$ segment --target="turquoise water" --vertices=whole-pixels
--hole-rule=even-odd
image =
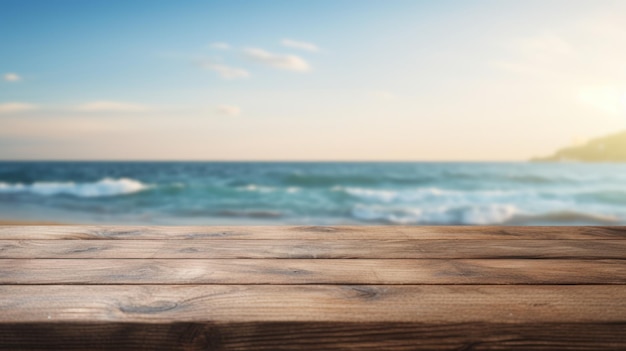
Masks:
[[[456,224],[567,225],[626,224],[626,164],[476,163],[264,163],[242,162],[0,162],[0,219],[43,220],[76,223],[165,225],[174,224],[290,224]]]

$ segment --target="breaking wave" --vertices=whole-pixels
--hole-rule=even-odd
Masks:
[[[366,221],[394,224],[435,224],[480,225],[504,223],[514,218],[519,211],[514,205],[496,205],[461,206],[426,208],[401,208],[391,209],[385,206],[363,205],[357,205],[352,210],[352,216],[356,219]]]
[[[0,162],[0,215],[4,217],[43,218],[73,222],[153,224],[268,224],[329,224],[486,225],[626,225],[626,164],[594,165],[503,163],[295,163],[150,162]]]
[[[67,182],[35,182],[31,184],[0,182],[0,193],[31,193],[39,195],[51,196],[64,194],[79,197],[105,197],[125,195],[140,192],[151,187],[137,180],[126,178],[115,179],[109,178],[104,178],[98,181],[85,183]]]
[[[335,192],[340,192],[345,193],[353,197],[366,200],[383,202],[387,203],[398,202],[406,202],[421,201],[437,199],[442,199],[472,201],[478,199],[498,198],[515,196],[521,194],[528,196],[528,193],[523,193],[512,191],[489,190],[477,191],[465,191],[445,189],[435,187],[410,189],[404,190],[395,190],[366,188],[352,187],[335,186],[331,190]]]
[[[351,213],[354,218],[361,221],[391,224],[416,225],[504,225],[545,225],[566,224],[573,225],[578,224],[615,225],[621,223],[621,219],[615,216],[564,210],[534,214],[525,213],[513,205],[499,204],[489,204],[485,205],[474,205],[427,208],[402,208],[390,209],[386,206],[364,205],[358,205],[353,208]]]

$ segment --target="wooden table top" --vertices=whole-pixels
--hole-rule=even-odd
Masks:
[[[406,226],[268,227],[0,226],[0,349],[25,350],[55,349],[72,350],[525,350],[626,350],[626,227],[412,227]]]

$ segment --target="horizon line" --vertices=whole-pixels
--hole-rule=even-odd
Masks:
[[[448,162],[461,163],[481,163],[485,162],[494,163],[527,163],[534,162],[530,159],[520,160],[446,160],[382,160],[377,159],[367,160],[344,160],[322,159],[307,160],[287,159],[283,160],[279,159],[265,159],[257,160],[235,159],[230,160],[212,159],[208,159],[204,160],[200,159],[0,159],[0,162],[130,162],[161,162],[165,163],[182,162],[191,162],[204,163],[208,162],[221,163],[252,163],[256,162],[261,163],[284,163],[288,162],[297,163],[318,163],[322,162],[327,163],[444,163]]]

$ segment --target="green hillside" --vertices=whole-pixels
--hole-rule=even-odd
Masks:
[[[615,134],[591,140],[587,144],[580,146],[564,148],[552,155],[547,157],[535,158],[531,161],[545,162],[558,161],[604,162],[626,162],[626,130]]]

